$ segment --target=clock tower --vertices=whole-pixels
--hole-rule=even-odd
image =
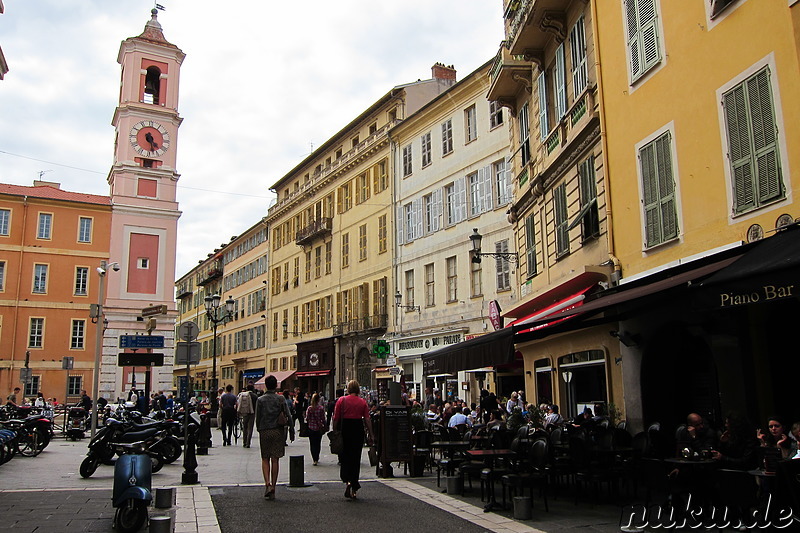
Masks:
[[[164,353],[164,367],[117,367],[118,336],[150,333],[165,336],[165,347],[174,346],[174,320],[175,316],[174,289],[177,225],[180,213],[176,199],[176,188],[179,177],[176,168],[178,130],[182,120],[178,112],[179,82],[180,68],[185,55],[178,47],[167,41],[157,19],[158,11],[154,8],[142,34],[121,42],[117,60],[121,67],[119,102],[112,119],[116,134],[113,165],[108,175],[112,208],[112,226],[109,262],[118,262],[120,272],[109,272],[105,275],[108,288],[104,314],[109,323],[104,335],[100,395],[114,400],[133,386],[148,393],[172,389],[172,369],[174,350],[169,348],[151,350]],[[142,308],[167,305],[167,315],[155,316],[155,324],[142,316]]]

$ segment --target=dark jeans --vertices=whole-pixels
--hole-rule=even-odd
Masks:
[[[229,445],[231,444],[231,438],[234,426],[237,421],[237,414],[235,409],[222,409],[221,414],[222,422],[223,442]]]
[[[313,462],[318,462],[320,454],[321,448],[321,442],[323,434],[323,430],[319,430],[315,431],[310,429],[308,431],[308,435],[310,446],[310,451],[312,458]]]
[[[339,454],[340,466],[340,477],[343,482],[351,484],[353,490],[359,490],[361,486],[358,479],[360,476],[361,456],[364,445],[365,433],[363,419],[343,419],[341,428],[343,439],[343,452]]]

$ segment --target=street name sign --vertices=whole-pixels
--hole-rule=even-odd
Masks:
[[[164,336],[156,335],[121,335],[119,338],[119,348],[129,349],[164,348]]]
[[[160,315],[167,314],[167,305],[161,304],[163,305],[156,305],[147,307],[142,309],[141,314],[142,317],[148,317]]]

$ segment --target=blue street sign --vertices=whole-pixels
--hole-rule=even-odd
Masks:
[[[135,349],[158,348],[164,348],[164,336],[156,335],[121,335],[119,338],[119,348]]]

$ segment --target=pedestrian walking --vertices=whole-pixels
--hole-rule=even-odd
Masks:
[[[11,407],[17,407],[18,403],[18,396],[21,390],[20,387],[15,387],[12,393],[7,396],[7,405]]]
[[[347,385],[347,394],[337,401],[334,411],[334,427],[342,431],[343,443],[343,451],[339,455],[341,480],[346,483],[345,498],[356,499],[357,493],[361,486],[359,482],[361,458],[366,428],[369,445],[373,443],[373,433],[372,424],[369,414],[369,409],[365,400],[359,396],[360,390],[359,382],[352,380]]]
[[[250,448],[251,441],[255,418],[255,410],[258,397],[255,393],[253,384],[248,384],[247,389],[239,393],[237,407],[238,413],[242,420],[243,432],[243,447]]]
[[[321,441],[323,433],[327,431],[325,409],[321,402],[319,393],[314,393],[312,397],[310,405],[305,414],[305,418],[308,428],[308,435],[310,446],[310,451],[314,466],[318,466],[321,448]]]
[[[237,421],[237,396],[232,393],[233,385],[226,385],[225,392],[220,397],[219,405],[220,417],[222,424],[223,442],[223,446],[231,446],[231,438],[234,426]]]
[[[268,499],[274,499],[278,476],[279,466],[279,459],[285,455],[285,426],[280,424],[279,415],[283,414],[285,424],[289,427],[290,437],[293,442],[295,436],[290,413],[284,397],[276,394],[277,380],[272,374],[265,379],[266,392],[258,400],[256,406],[256,427],[259,433],[262,464],[262,471],[266,487],[264,497]]]

